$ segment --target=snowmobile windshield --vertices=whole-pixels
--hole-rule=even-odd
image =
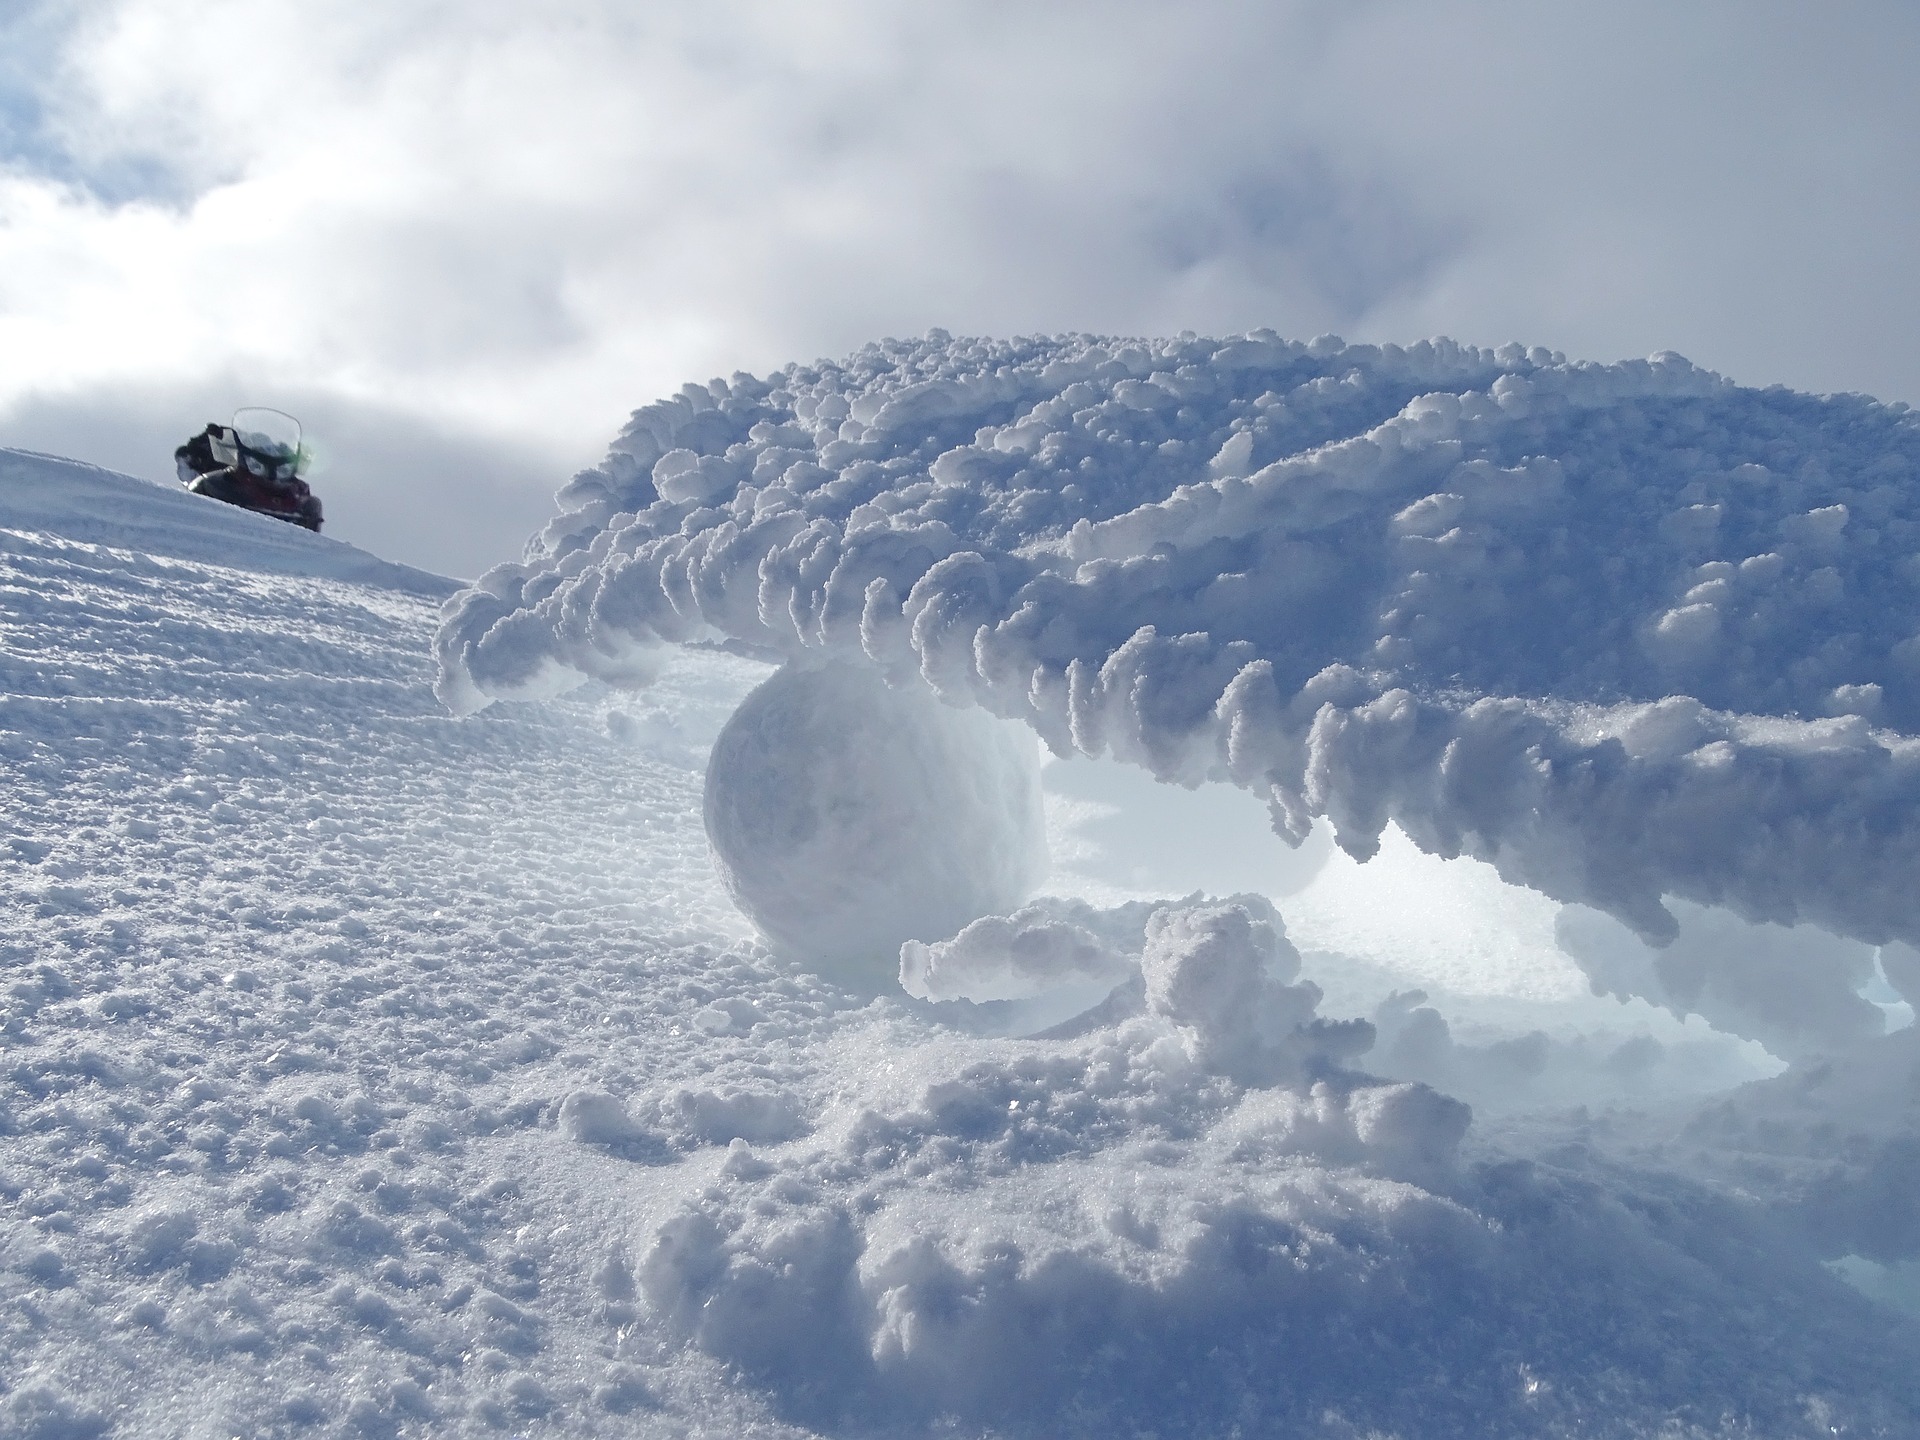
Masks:
[[[299,420],[278,410],[254,407],[237,410],[232,418],[239,445],[266,459],[277,461],[295,461],[299,458],[302,433]]]

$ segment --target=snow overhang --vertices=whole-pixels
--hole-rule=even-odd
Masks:
[[[498,567],[449,603],[438,641],[442,697],[461,710],[584,677],[643,684],[659,645],[720,640],[778,657],[831,657],[1031,725],[1056,753],[1110,754],[1178,784],[1224,779],[1260,795],[1288,839],[1326,816],[1349,852],[1367,856],[1390,819],[1431,852],[1487,859],[1510,881],[1613,913],[1656,942],[1674,933],[1663,896],[1728,907],[1750,920],[1814,924],[1873,943],[1920,938],[1920,422],[1901,405],[1738,387],[1671,354],[1604,367],[1518,347],[1300,345],[1261,331],[1240,338],[954,340],[939,332],[822,364],[694,386],[637,412],[603,461],[561,491],[561,511],[517,564]]]

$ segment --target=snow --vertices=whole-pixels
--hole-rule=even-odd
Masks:
[[[1484,662],[1542,682],[1465,697],[1395,659],[1414,740],[1391,746],[1363,714],[1392,695],[1295,605],[1250,658],[1166,617],[1249,615],[1345,552],[1322,535],[1236,600],[1177,584],[1182,545],[1157,539],[1086,574],[1109,588],[1083,606],[1056,547],[1145,505],[1151,530],[1192,459],[1195,485],[1256,485],[1281,434],[1303,507],[1364,409],[1438,425],[1406,392],[1480,364],[1479,386],[1587,387],[1587,421],[1624,445],[1619,404],[1738,404],[1779,411],[1828,447],[1831,487],[1906,451],[1904,420],[1864,403],[1736,391],[1667,362],[1622,374],[1436,347],[1365,357],[1261,339],[1107,347],[1108,360],[1040,376],[1079,342],[1022,342],[931,385],[836,368],[784,419],[731,413],[773,394],[744,378],[673,404],[670,518],[635,455],[579,482],[530,558],[438,606],[453,585],[180,493],[16,451],[0,470],[0,753],[9,793],[1,829],[0,1435],[1295,1435],[1364,1437],[1910,1434],[1920,1431],[1920,1319],[1901,1309],[1920,1256],[1914,1030],[1865,1034],[1846,986],[1912,992],[1910,949],[1780,924],[1748,974],[1744,930],[1685,896],[1689,836],[1730,876],[1806,863],[1793,895],[1826,917],[1913,913],[1846,875],[1842,818],[1872,783],[1897,800],[1908,691],[1868,665],[1807,680],[1883,687],[1871,721],[1755,704],[1764,666],[1728,660],[1725,694],[1581,693],[1578,658],[1508,648]],[[1068,728],[1138,771],[1198,782],[1131,826],[1113,758],[1055,761],[1041,771],[1052,893],[1011,847],[1023,883],[984,887],[896,956],[904,989],[815,934],[812,956],[766,944],[733,897],[776,915],[816,878],[761,888],[714,864],[703,809],[716,787],[782,786],[816,806],[853,796],[835,842],[899,848],[970,832],[884,818],[912,793],[869,724],[896,697],[940,726]],[[1598,948],[1557,949],[1554,900],[1499,884],[1638,830],[1627,803],[1661,776],[1692,806],[1701,733],[1767,760],[1772,799],[1728,787],[1643,868],[1679,890],[1677,942],[1661,952],[1609,919]],[[1297,852],[1259,829],[1294,710],[1191,703],[1284,649],[1300,648],[1326,798],[1388,783],[1375,858],[1361,866],[1315,829]],[[1515,739],[1605,752],[1588,800],[1482,860],[1437,858],[1434,827],[1504,776]],[[1151,476],[1123,470],[1049,512],[1043,486],[1005,479],[1059,449],[1076,411],[1033,413],[1083,383],[1066,405],[1186,437]],[[1823,635],[1899,630],[1855,523],[1807,522],[1839,589]],[[1288,401],[1287,419],[1216,437],[1185,353]],[[1035,657],[1018,707],[973,616],[1012,613],[1021,565]],[[707,763],[730,726],[775,754],[853,696],[822,765]],[[1487,742],[1425,792],[1409,781],[1427,723]],[[854,539],[895,589],[860,584],[847,633],[836,566]],[[968,742],[926,773],[918,815],[941,812],[955,767],[1004,750]],[[1244,855],[1138,834],[1217,816]],[[1150,622],[1133,662],[1074,670],[1096,618],[1121,651]],[[743,702],[799,683],[804,713],[769,728]],[[761,455],[835,435],[754,489]],[[1624,523],[1599,497],[1561,515],[1572,526]],[[1031,791],[984,831],[1028,836]],[[941,339],[891,351],[945,364],[965,348]],[[892,471],[866,445],[938,452]],[[1359,499],[1338,534],[1371,551]],[[1873,828],[1895,874],[1905,830]],[[1790,643],[1835,666],[1816,627]],[[1872,526],[1896,536],[1903,491]]]
[[[1760,1041],[1779,1056],[1797,1058],[1842,1053],[1882,1034],[1886,1017],[1861,992],[1875,973],[1875,949],[1805,926],[1749,925],[1724,912],[1676,903],[1681,928],[1673,944],[1655,951],[1606,917],[1570,906],[1555,920],[1561,947],[1586,971],[1595,992],[1644,997],[1680,1015],[1698,1012],[1723,1031]]]
[[[972,920],[1026,899],[1046,873],[1046,855],[1036,747],[1029,733],[980,712],[946,707],[920,691],[891,690],[869,668],[783,667],[748,696],[716,739],[707,767],[703,814],[718,866],[736,904],[777,947],[846,984],[893,989],[902,942],[944,938]]]
[[[438,600],[458,589],[458,581],[379,559],[357,548],[274,519],[76,461],[0,447],[0,489],[7,528],[25,532],[52,533],[74,542],[136,546],[141,554],[221,565],[234,564],[250,573],[349,581]]]
[[[1180,784],[1229,780],[1270,806],[1277,830],[1297,841],[1323,816],[1352,855],[1372,855],[1390,821],[1430,853],[1488,860],[1506,880],[1609,913],[1656,943],[1677,933],[1667,895],[1787,927],[1804,921],[1871,944],[1920,941],[1909,878],[1920,863],[1920,640],[1914,610],[1920,575],[1920,418],[1872,400],[1742,388],[1670,354],[1603,367],[1516,346],[1298,344],[1263,332],[1228,340],[955,340],[943,334],[873,346],[847,360],[695,385],[637,412],[600,467],[577,476],[523,562],[496,568],[459,599],[439,637],[441,694],[464,710],[494,697],[551,693],[581,675],[622,682],[661,644],[721,638],[777,658],[829,657],[1032,726],[1056,755],[1110,755]]]
[[[1097,1000],[1130,975],[1144,950],[1144,925],[1154,906],[1138,903],[1099,912],[1084,902],[1048,897],[1008,915],[986,915],[971,922],[947,939],[927,943],[910,940],[901,946],[898,979],[906,993],[925,1000],[967,999],[981,1001],[1025,999],[1078,983],[1093,983]]]

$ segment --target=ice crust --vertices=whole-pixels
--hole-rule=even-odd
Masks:
[[[496,568],[451,604],[438,639],[441,696],[460,710],[593,678],[637,682],[661,643],[705,640],[873,666],[889,680],[1030,724],[1056,753],[1112,754],[1178,783],[1228,779],[1269,803],[1277,831],[1296,840],[1325,815],[1350,853],[1368,855],[1391,819],[1430,852],[1488,859],[1508,879],[1611,914],[1656,943],[1677,932],[1663,896],[1732,909],[1751,922],[1812,923],[1868,943],[1919,942],[1920,721],[1920,423],[1900,405],[1739,387],[1670,353],[1614,365],[1574,363],[1539,348],[1301,344],[1262,331],[1236,338],[954,340],[938,332],[830,362],[697,385],[636,412],[601,466],[575,477],[522,562]]]

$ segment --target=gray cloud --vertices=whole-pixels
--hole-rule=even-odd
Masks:
[[[1892,3],[1821,15],[1785,4],[1619,5],[1584,12],[1511,5],[845,3],[821,6],[400,3],[374,11],[263,3],[96,0],[8,23],[41,57],[0,70],[0,442],[72,433],[83,457],[108,462],[150,442],[127,397],[214,394],[238,375],[249,397],[300,408],[352,475],[392,471],[404,431],[415,484],[467,496],[459,545],[392,517],[391,494],[330,481],[340,533],[362,522],[402,559],[465,569],[518,550],[529,491],[551,487],[601,446],[629,409],[692,379],[843,353],[883,333],[1278,329],[1401,341],[1440,331],[1483,344],[1519,339],[1605,360],[1672,346],[1743,380],[1920,399],[1920,299],[1902,245],[1920,218],[1920,180],[1905,155],[1920,109],[1909,81],[1920,16]]]

